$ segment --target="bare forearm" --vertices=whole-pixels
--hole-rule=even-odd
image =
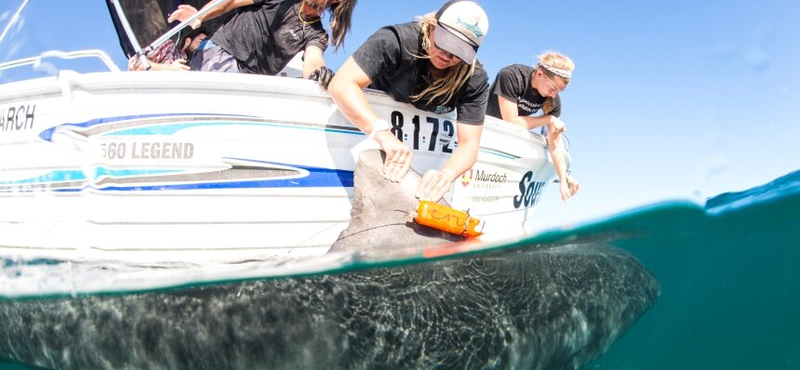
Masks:
[[[557,175],[560,182],[565,182],[567,177],[566,169],[566,152],[561,134],[549,138],[549,150],[554,167]]]
[[[527,129],[528,124],[524,117],[520,116],[516,116],[516,117],[509,119],[505,120],[523,128]]]
[[[520,117],[524,123],[523,126],[529,130],[549,124],[551,120],[551,115],[544,115],[542,116],[538,116],[534,117],[530,116],[526,116]]]
[[[227,13],[236,8],[253,4],[255,2],[252,0],[228,0],[219,5],[203,15],[199,19],[202,21],[213,19]],[[213,1],[205,5],[201,10],[209,7],[213,2]]]
[[[347,81],[338,81],[334,79],[329,86],[328,91],[342,114],[351,122],[364,132],[368,133],[372,132],[372,124],[379,118],[371,109],[363,91],[357,84]]]
[[[370,85],[371,80],[351,56],[345,62],[339,70],[331,80],[328,89],[329,94],[337,105],[341,113],[351,122],[365,133],[370,134],[373,130],[373,125],[379,118],[374,112],[369,104],[363,89]]]
[[[307,79],[319,68],[324,66],[326,64],[323,62],[305,62],[303,65],[302,76]]]
[[[442,167],[442,171],[450,174],[453,180],[471,168],[477,160],[477,145],[465,145],[459,144],[458,148],[454,152],[452,156],[448,160],[444,167]]]
[[[458,145],[456,150],[448,160],[442,170],[449,173],[452,181],[453,180],[471,168],[476,163],[479,147],[480,139],[482,131],[482,126],[469,125],[460,123],[458,125]]]
[[[325,63],[322,50],[315,46],[311,46],[305,49],[304,55],[303,70],[303,78],[309,78],[313,73],[313,72],[322,67],[325,66]]]

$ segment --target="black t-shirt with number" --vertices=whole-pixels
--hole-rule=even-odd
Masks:
[[[490,89],[490,94],[486,115],[503,119],[499,107],[498,96],[501,96],[517,104],[519,116],[529,116],[543,109],[543,107],[546,97],[539,94],[538,90],[534,89],[531,84],[532,75],[534,68],[520,64],[513,64],[502,69],[497,75]],[[561,110],[561,98],[557,96],[554,100],[554,105],[552,109],[543,114],[553,115],[560,118]]]
[[[299,9],[302,0],[255,0],[255,4],[237,9],[212,36],[211,40],[233,56],[238,62],[241,72],[274,75],[282,70],[295,55],[309,46],[315,45],[324,51],[328,44],[328,35],[319,21],[309,24],[304,24],[299,17]]]
[[[411,101],[410,97],[423,91],[431,82],[428,59],[419,57],[427,54],[422,47],[421,29],[417,21],[390,26],[379,29],[360,46],[352,56],[355,61],[372,81],[369,87],[384,91],[398,101],[412,104],[419,109],[436,113],[445,113],[456,109],[457,121],[466,124],[479,125],[483,124],[488,96],[488,76],[482,67],[476,67],[473,75],[457,92],[452,100],[445,102],[439,99],[430,104],[425,97],[415,102]]]

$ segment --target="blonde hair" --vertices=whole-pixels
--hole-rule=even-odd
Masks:
[[[565,82],[565,86],[569,84],[571,78],[559,75],[548,69],[548,67],[563,70],[570,73],[575,69],[575,65],[569,57],[561,53],[553,51],[546,51],[538,56],[538,61],[535,68],[541,71],[550,78],[560,78]]]
[[[437,104],[433,101],[441,99],[443,105],[452,100],[459,89],[473,76],[476,66],[476,62],[469,64],[462,62],[448,69],[444,78],[437,79],[421,92],[410,97],[412,101],[417,101],[425,99],[428,104]],[[421,28],[422,46],[427,55],[413,55],[418,58],[430,59],[428,52],[431,46],[431,36],[437,24],[435,13],[430,13],[423,16],[419,22]]]
[[[571,73],[575,68],[574,62],[566,55],[553,51],[546,51],[538,56],[538,61],[534,71],[539,70],[549,78],[560,78],[565,84],[565,88],[570,82],[571,78],[566,77],[555,73],[547,68],[553,68]],[[542,109],[545,114],[550,114],[555,108],[555,102],[553,97],[547,97],[544,102]]]

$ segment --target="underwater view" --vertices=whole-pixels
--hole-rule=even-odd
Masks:
[[[124,0],[51,2],[42,0],[4,0],[0,6],[0,369],[800,369],[800,251],[797,234],[800,229],[800,36],[797,1],[643,2],[405,1],[401,7],[383,1],[239,0],[224,16],[202,7],[222,0]],[[394,92],[412,86],[388,72],[367,76],[369,58],[360,59],[379,42],[385,53],[376,69],[407,63],[420,88],[455,66],[469,70],[461,91],[518,83],[528,95],[489,95],[498,105],[513,99],[521,115],[507,119],[508,105],[494,118],[483,102],[477,140],[467,104],[403,99]],[[264,53],[268,46],[247,49],[249,62],[234,39],[280,48],[286,39],[305,43],[307,49]],[[448,178],[460,146],[476,155],[460,175]],[[410,148],[403,168],[386,148],[385,138]],[[409,55],[388,53],[387,28]],[[294,27],[274,38],[272,23],[277,16]],[[345,96],[335,86],[348,77],[359,83]],[[227,68],[260,74],[199,72],[198,68]],[[438,203],[420,201],[422,191],[444,194]],[[433,190],[430,173],[445,179]],[[449,9],[474,18],[448,17]],[[521,71],[519,81],[507,77],[509,71]],[[532,124],[539,113],[552,121]]]
[[[338,368],[563,368],[568,362],[540,363],[537,355],[567,362],[580,353],[558,355],[547,351],[547,343],[520,345],[515,340],[548,339],[556,343],[573,330],[569,318],[551,329],[547,316],[560,314],[558,310],[536,314],[543,288],[565,285],[564,295],[576,290],[573,302],[587,306],[589,325],[597,331],[585,339],[595,342],[612,323],[599,323],[606,310],[622,302],[614,297],[644,294],[642,304],[628,304],[629,309],[641,310],[654,303],[627,331],[605,354],[584,367],[609,369],[744,368],[794,369],[800,361],[796,333],[800,328],[794,307],[800,290],[799,252],[793,237],[800,211],[800,172],[794,172],[760,187],[710,198],[704,206],[686,202],[659,203],[569,230],[560,230],[513,242],[470,247],[411,250],[394,253],[351,253],[314,261],[316,273],[299,263],[248,262],[199,274],[190,267],[153,267],[2,259],[0,317],[5,324],[0,331],[0,355],[53,368],[125,368],[129,367],[238,368],[261,365],[280,369],[327,365]],[[626,274],[636,268],[622,250],[636,257],[658,281]],[[620,292],[598,292],[597,276],[632,285],[606,288]],[[114,287],[135,286],[143,281],[154,286],[121,292]],[[603,256],[583,265],[576,254]],[[283,277],[259,277],[259,271],[282,271]],[[461,335],[465,347],[447,348]],[[551,279],[581,279],[579,286]],[[520,324],[538,329],[521,335]],[[187,283],[175,277],[182,275],[201,281]],[[26,368],[15,362],[6,362],[5,368]],[[201,351],[212,346],[221,351],[211,354]],[[561,255],[561,260],[542,256]]]

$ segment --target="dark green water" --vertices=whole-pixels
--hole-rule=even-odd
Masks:
[[[656,304],[603,356],[585,367],[592,369],[799,369],[800,365],[800,321],[797,304],[800,299],[800,243],[797,236],[800,225],[800,172],[795,172],[763,186],[740,193],[724,194],[709,200],[705,207],[679,202],[658,204],[576,229],[545,234],[505,247],[576,239],[608,243],[631,252],[655,274],[661,285],[661,295]],[[26,369],[20,364],[0,363],[2,369]],[[392,266],[392,260],[383,259],[372,266]],[[352,268],[364,268],[365,262],[353,262]],[[406,257],[404,263],[416,263],[422,260]],[[337,266],[340,272],[349,266]]]
[[[658,303],[608,352],[590,366],[608,369],[800,369],[800,320],[798,306],[800,299],[800,244],[797,233],[800,228],[800,172],[795,172],[764,186],[736,194],[725,194],[709,200],[705,210],[669,205],[597,226],[597,232],[612,230],[640,233],[640,237],[612,242],[632,252],[656,274],[662,289]]]

